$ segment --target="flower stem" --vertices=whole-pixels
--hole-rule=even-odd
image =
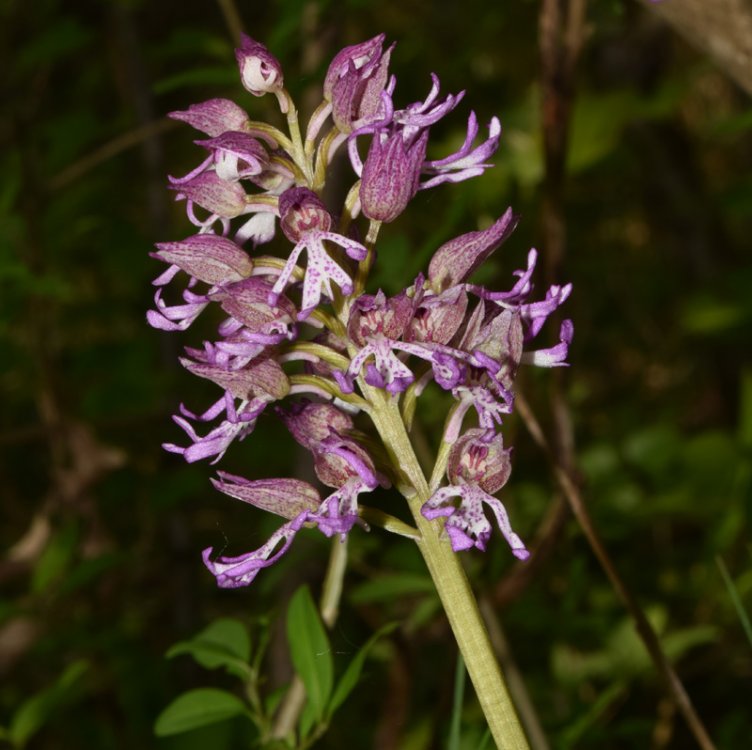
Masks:
[[[322,620],[330,631],[337,620],[347,560],[347,542],[335,537],[332,541],[330,556],[323,585],[319,608]],[[306,698],[305,687],[299,675],[295,674],[275,718],[271,733],[271,739],[285,739],[293,733],[305,706]]]
[[[471,588],[462,565],[447,540],[440,537],[440,527],[422,516],[420,509],[430,496],[428,484],[419,464],[398,409],[396,400],[373,389],[364,395],[373,405],[371,416],[395,465],[400,467],[411,482],[414,492],[407,500],[421,537],[417,542],[439,595],[496,745],[504,750],[528,750],[528,744],[512,703]]]

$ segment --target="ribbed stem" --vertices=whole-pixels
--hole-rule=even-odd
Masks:
[[[400,467],[413,486],[415,493],[407,499],[421,537],[418,544],[442,603],[496,745],[504,750],[529,750],[529,746],[518,719],[465,572],[447,540],[440,537],[440,525],[425,519],[419,510],[429,497],[429,486],[419,464],[395,401],[372,390],[366,397],[373,405],[372,418],[395,465]]]

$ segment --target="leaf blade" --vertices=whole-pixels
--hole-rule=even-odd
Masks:
[[[333,687],[333,667],[330,644],[317,610],[307,586],[303,586],[296,591],[289,603],[287,621],[287,633],[291,657],[296,670],[304,684],[308,701],[317,720],[322,719]]]
[[[346,669],[336,686],[327,710],[327,716],[330,717],[342,704],[353,690],[358,680],[367,656],[372,647],[380,638],[396,629],[399,624],[395,622],[387,624],[374,633],[371,637],[359,650]]]
[[[200,688],[183,693],[174,700],[160,713],[155,722],[154,731],[156,735],[161,737],[177,734],[211,724],[226,720],[241,715],[249,715],[247,708],[241,700],[234,695],[226,691],[214,688]]]

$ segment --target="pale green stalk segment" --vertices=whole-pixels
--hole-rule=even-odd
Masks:
[[[451,548],[448,540],[440,536],[441,526],[425,519],[419,510],[431,494],[406,431],[395,400],[361,382],[364,394],[372,405],[372,419],[395,465],[400,467],[412,484],[415,491],[407,500],[421,537],[417,542],[439,595],[496,745],[504,750],[529,750],[529,746],[517,716],[480,614],[477,603],[458,557]]]
[[[316,389],[320,392],[355,406],[365,412],[370,414],[370,407],[368,403],[358,395],[353,393],[347,394],[343,393],[339,387],[330,379],[314,375],[302,374],[298,374],[289,376],[289,383],[294,386],[305,386]]]
[[[413,527],[405,523],[399,519],[378,509],[361,504],[359,506],[359,514],[362,519],[370,525],[377,526],[385,530],[417,541],[420,537],[419,532]]]
[[[357,297],[365,288],[366,281],[369,275],[375,259],[375,246],[382,222],[371,220],[364,243],[369,252],[365,259],[359,263],[355,281],[353,297]]]
[[[296,164],[300,169],[304,176],[308,186],[312,186],[314,182],[313,170],[305,149],[301,134],[297,111],[292,99],[285,90],[284,95],[286,96],[288,109],[287,114],[287,120],[288,128],[291,138],[291,147],[290,152]]]

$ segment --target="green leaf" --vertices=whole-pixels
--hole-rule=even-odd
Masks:
[[[169,659],[182,654],[189,654],[198,663],[206,669],[226,668],[229,672],[243,679],[249,678],[252,674],[252,670],[248,663],[251,652],[251,645],[248,630],[241,621],[231,618],[221,618],[210,624],[191,640],[179,642],[171,647],[166,655]]]
[[[448,750],[460,750],[461,746],[461,733],[462,713],[464,698],[464,693],[466,678],[466,673],[464,661],[461,652],[458,652],[457,656],[453,702],[448,742]]]
[[[31,585],[33,593],[41,593],[61,579],[70,566],[75,555],[79,536],[77,525],[72,522],[57,531],[47,544],[34,569]]]
[[[292,660],[296,670],[305,685],[308,702],[316,719],[322,719],[332,690],[333,682],[333,668],[330,644],[309,590],[306,586],[298,589],[291,599],[288,609],[287,622],[288,641]]]
[[[333,695],[327,711],[327,717],[330,717],[346,699],[352,691],[356,685],[360,676],[366,658],[369,652],[378,639],[396,629],[398,622],[387,624],[381,628],[362,646],[348,666],[339,681]]]
[[[242,701],[234,695],[226,691],[214,688],[200,688],[182,694],[163,710],[156,720],[154,729],[156,736],[167,736],[180,733],[242,715],[248,715],[248,710]]]
[[[20,748],[24,747],[28,740],[51,718],[55,711],[73,699],[76,694],[72,689],[80,678],[88,668],[88,663],[82,659],[68,666],[53,685],[44,689],[25,701],[14,714],[7,735],[13,745]]]

